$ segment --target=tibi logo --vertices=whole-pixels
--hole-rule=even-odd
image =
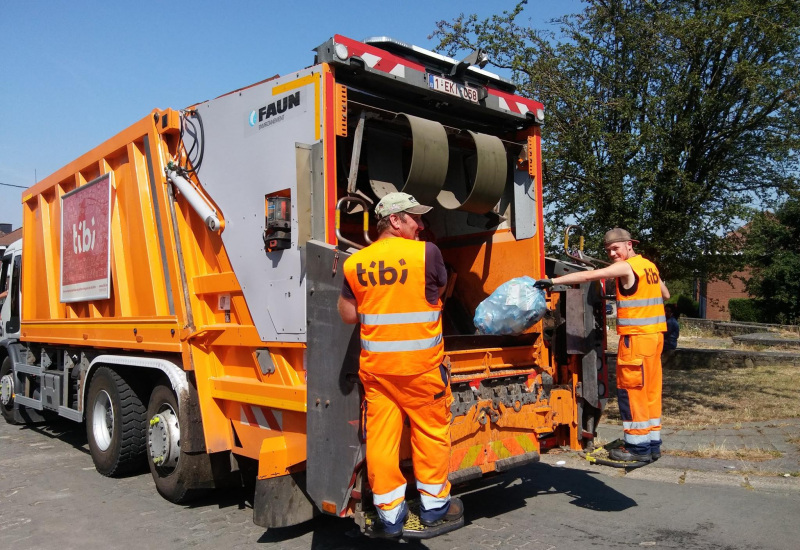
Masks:
[[[73,224],[72,229],[73,236],[72,241],[74,254],[78,254],[88,252],[94,249],[96,236],[96,232],[93,228],[95,224],[95,220],[93,217],[91,220],[92,229],[89,228],[89,223],[85,220],[80,221],[77,225]]]
[[[386,266],[383,260],[377,262],[377,281],[376,278],[376,262],[372,261],[369,266],[369,270],[365,269],[361,263],[356,263],[356,274],[358,282],[363,286],[393,285],[398,282],[403,285],[407,279],[408,271],[405,267],[406,263],[405,259],[399,259],[399,265],[402,266],[398,275],[398,269]]]

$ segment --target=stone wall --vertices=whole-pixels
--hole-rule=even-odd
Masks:
[[[705,319],[692,318],[681,316],[679,322],[682,330],[694,328],[703,332],[723,337],[760,332],[775,332],[782,331],[791,332],[800,335],[800,325],[787,325],[743,323]],[[616,318],[607,318],[607,330],[609,334],[616,332]]]
[[[680,320],[681,327],[695,327],[700,330],[712,333],[716,336],[727,337],[742,334],[748,334],[760,332],[774,332],[785,331],[800,334],[800,325],[787,325],[752,323],[742,323],[726,321],[716,321],[708,319],[700,319],[681,317]]]
[[[662,364],[664,369],[684,370],[705,368],[728,369],[770,365],[788,365],[800,367],[800,354],[788,352],[777,352],[767,351],[761,352],[732,350],[699,349],[679,348],[662,356]]]
[[[734,350],[679,348],[670,352],[665,352],[662,356],[662,365],[665,370],[719,369],[751,368],[755,366],[778,365],[800,367],[800,353],[764,351],[763,352]],[[617,354],[609,351],[608,358],[609,367],[615,368]]]

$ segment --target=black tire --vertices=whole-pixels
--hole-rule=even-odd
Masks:
[[[126,381],[116,372],[106,367],[100,367],[90,381],[86,403],[86,421],[87,437],[92,458],[97,471],[105,476],[119,476],[136,471],[144,466],[146,446],[146,410],[141,400]]]
[[[207,489],[198,487],[200,479],[208,477],[209,456],[205,453],[188,454],[180,450],[176,456],[172,450],[172,460],[166,465],[155,464],[154,454],[160,456],[164,454],[160,451],[165,445],[156,441],[151,441],[151,438],[163,439],[163,431],[159,431],[159,424],[156,415],[162,420],[167,415],[174,428],[177,422],[178,448],[180,448],[180,413],[177,399],[171,387],[161,384],[155,387],[151,395],[147,411],[148,427],[148,464],[158,492],[166,499],[174,503],[185,503],[200,497],[207,493]],[[177,456],[177,463],[173,462]]]
[[[11,397],[7,404],[3,404],[0,400],[0,412],[7,423],[11,424],[15,424],[19,423],[15,419],[14,402],[13,397]],[[0,367],[0,380],[7,376],[6,382],[11,384],[12,391],[13,389],[13,365],[10,357],[6,357],[3,361]]]

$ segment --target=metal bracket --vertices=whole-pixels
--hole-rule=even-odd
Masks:
[[[347,190],[349,194],[354,194],[356,190],[357,176],[358,174],[364,129],[366,117],[366,111],[362,110],[360,114],[359,119],[354,136],[353,149],[351,157],[350,171],[349,173]]]
[[[262,373],[263,375],[275,373],[276,368],[274,363],[272,360],[271,355],[268,349],[259,349],[255,351],[256,357]]]

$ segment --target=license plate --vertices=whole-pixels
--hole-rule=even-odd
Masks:
[[[479,101],[477,89],[469,86],[457,83],[453,81],[433,74],[429,74],[428,79],[429,87],[434,90],[441,92],[476,103]]]

